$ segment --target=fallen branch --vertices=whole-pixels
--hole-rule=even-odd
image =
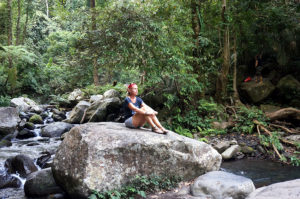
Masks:
[[[282,138],[280,139],[283,143],[288,144],[294,146],[298,146],[295,144],[296,143]]]
[[[256,120],[252,121],[260,127],[258,128],[260,128],[266,132],[269,136],[273,136],[271,135],[273,134],[258,121]],[[281,155],[273,143],[272,142],[272,146],[274,150],[280,159],[283,159]]]
[[[299,110],[295,108],[290,107],[288,108],[284,108],[274,112],[268,113],[266,113],[266,116],[272,121],[280,119],[292,118],[298,120],[300,120],[300,110]]]
[[[283,129],[285,131],[292,134],[299,133],[300,133],[299,131],[291,130],[286,127],[274,124],[269,124],[269,126],[271,126]]]

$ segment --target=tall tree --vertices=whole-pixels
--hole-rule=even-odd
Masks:
[[[7,29],[7,35],[8,33],[7,37],[8,36],[7,44],[10,45],[12,44],[12,2],[11,0],[7,0],[7,6],[8,14]]]
[[[19,45],[20,33],[20,25],[21,9],[21,0],[18,0],[18,4],[17,2],[18,8],[18,14],[17,18],[16,31],[16,36],[15,45]]]
[[[27,33],[27,29],[29,14],[29,8],[31,0],[29,1],[27,1],[26,8],[26,12],[25,23],[23,29],[23,35],[21,44],[24,44],[24,40],[26,39]]]
[[[97,58],[97,54],[95,54],[97,53],[93,54],[93,75],[94,85],[97,86],[99,85],[98,67]],[[91,30],[92,32],[96,31],[96,19],[95,0],[90,0],[91,19],[92,23],[91,26]]]
[[[228,22],[225,15],[226,13],[227,8],[227,4],[226,0],[222,0],[222,8],[221,13],[222,21],[224,25],[223,42],[223,51],[222,55],[223,61],[222,67],[217,79],[216,86],[216,99],[219,103],[221,100],[221,98],[226,96],[227,94],[226,88],[228,79],[228,75],[230,66],[230,52],[229,27]]]
[[[45,0],[46,8],[46,14],[48,18],[49,16],[49,5],[48,0]]]

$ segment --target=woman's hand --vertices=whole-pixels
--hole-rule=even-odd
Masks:
[[[154,116],[158,114],[158,112],[154,111],[147,111],[146,110],[145,115],[149,116],[153,115]]]

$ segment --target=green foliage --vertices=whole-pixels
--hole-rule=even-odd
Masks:
[[[262,111],[254,107],[250,108],[248,108],[244,106],[238,108],[237,113],[236,112],[237,117],[235,120],[236,124],[234,128],[232,129],[235,131],[243,133],[248,133],[250,134],[254,132],[254,128],[255,126],[253,122],[254,119],[258,120],[260,123],[265,124],[266,124],[267,119]]]
[[[291,156],[290,159],[292,165],[295,166],[300,166],[300,159],[296,156]]]
[[[187,136],[185,137],[193,138],[193,135],[189,129],[184,128],[180,126],[179,126],[175,128],[175,132],[179,134],[180,135]]]
[[[168,100],[165,104],[169,110],[172,116],[172,122],[173,123],[169,124],[169,128],[173,129],[179,134],[189,137],[193,138],[193,133],[200,132],[201,135],[204,136],[212,134],[222,134],[227,132],[223,130],[212,129],[211,123],[215,121],[221,120],[224,115],[223,112],[224,108],[220,105],[216,104],[213,100],[199,100],[197,104],[194,107],[188,100],[184,101],[187,102],[184,104],[185,108],[181,109],[178,107],[172,107],[179,102],[171,95],[167,95]],[[180,111],[184,109],[184,112]]]
[[[122,84],[119,83],[114,86],[111,84],[107,84],[99,86],[91,85],[88,86],[82,89],[82,90],[86,96],[88,96],[100,94],[104,94],[104,92],[108,90],[113,89],[119,92],[121,96],[119,97],[124,98],[127,94],[127,87],[123,84]],[[140,87],[139,90],[141,90]]]
[[[0,94],[0,107],[5,107],[10,106],[10,102],[11,98],[8,96],[1,96]]]
[[[99,192],[95,190],[93,192],[89,197],[89,199],[133,199],[137,196],[139,196],[143,198],[146,198],[146,192],[149,193],[156,191],[163,190],[169,190],[177,186],[181,179],[180,177],[170,176],[161,177],[153,175],[152,175],[148,177],[146,176],[137,176],[127,185],[118,190],[112,190],[103,192]]]

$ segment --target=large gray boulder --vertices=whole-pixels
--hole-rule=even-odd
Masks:
[[[68,99],[68,100],[72,102],[73,101],[78,101],[83,100],[84,96],[84,94],[80,89],[76,89],[71,93],[69,94]]]
[[[106,121],[106,117],[111,113],[118,112],[120,108],[121,102],[119,98],[117,97],[112,97],[114,98],[109,98],[97,101],[92,104],[86,111],[84,122],[97,122]]]
[[[264,82],[262,83],[256,83],[255,81],[245,82],[241,84],[241,90],[246,94],[250,101],[251,101],[255,103],[259,102],[265,99],[275,90],[275,86],[268,80],[264,80]]]
[[[114,89],[109,89],[111,90],[107,90],[103,95],[104,98],[111,98],[118,97],[119,98],[120,97],[120,93]]]
[[[43,128],[41,133],[42,137],[59,137],[64,133],[70,130],[73,126],[73,125],[68,123],[62,122],[54,122],[56,123],[52,123]]]
[[[153,174],[161,176],[166,175],[180,176],[185,180],[190,180],[209,171],[219,170],[221,162],[221,155],[209,145],[203,142],[184,137],[174,133],[170,132],[166,135],[154,133],[147,129],[130,129],[125,127],[123,123],[104,122],[100,123],[89,123],[77,126],[73,128],[66,134],[65,138],[57,150],[53,163],[52,169],[54,177],[58,185],[62,187],[72,198],[87,198],[93,190],[101,191],[119,188],[137,175],[148,175]]]
[[[17,108],[19,112],[25,112],[30,110],[35,112],[39,113],[43,111],[43,109],[37,105],[37,103],[32,100],[28,98],[22,97],[18,97],[20,98],[14,98],[10,101],[10,105]]]
[[[12,133],[16,130],[18,123],[21,119],[19,117],[18,112],[16,108],[8,107],[1,108],[0,106],[0,138],[1,138],[8,134]]]
[[[273,184],[268,186],[259,188],[257,189],[248,196],[247,199],[299,199],[300,197],[300,179],[296,179],[296,180],[287,181]]]
[[[192,183],[191,189],[192,195],[199,197],[209,198],[216,199],[242,199],[246,198],[249,194],[255,190],[255,187],[251,179],[245,178],[245,177],[221,171],[213,171],[205,174],[197,178],[193,184]]]
[[[79,124],[82,119],[87,108],[90,107],[91,104],[88,102],[84,101],[80,101],[72,110],[70,114],[69,119],[68,118],[67,122],[72,123]]]
[[[291,75],[287,75],[280,79],[280,80],[276,86],[278,88],[280,96],[288,100],[297,99],[299,99],[300,97],[300,82]]]
[[[27,177],[24,187],[24,191],[26,196],[33,197],[37,197],[46,196],[50,194],[63,193],[62,189],[58,186],[57,186],[53,177],[51,168],[47,168],[47,169],[40,170],[32,173]]]

